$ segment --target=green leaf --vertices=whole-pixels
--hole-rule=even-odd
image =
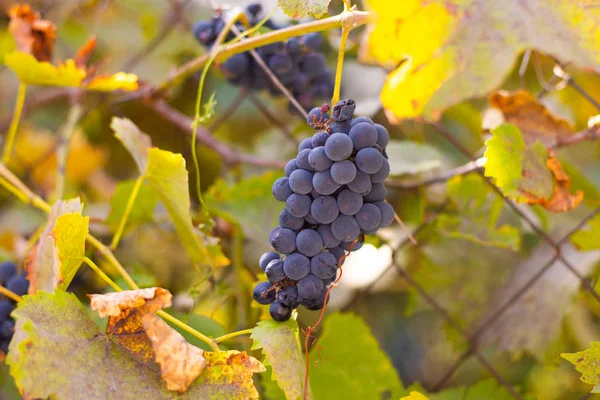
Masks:
[[[190,214],[190,202],[188,180],[188,173],[186,169],[185,161],[182,155],[154,148],[148,150],[148,163],[146,177],[152,189],[156,191],[167,210],[173,222],[176,232],[192,261],[196,264],[211,264],[211,259],[205,244],[195,231]]]
[[[386,398],[397,399],[402,389],[402,385],[393,366],[387,355],[380,349],[379,345],[362,319],[352,314],[333,313],[325,321],[322,334],[310,353],[310,382],[313,393],[314,399],[334,399],[357,400]]]
[[[486,148],[484,156],[487,160],[485,164],[485,176],[493,178],[497,186],[507,195],[513,198],[519,197],[520,195],[518,188],[522,178],[525,147],[525,143],[519,130],[516,126],[509,124],[503,124],[492,130],[492,138],[485,141]]]
[[[4,363],[0,363],[0,398],[3,400],[20,400],[23,398],[19,393],[18,389],[15,384],[14,380],[10,373],[9,367]]]
[[[600,393],[600,342],[590,342],[590,348],[576,353],[561,353],[561,357],[573,364],[578,372],[582,373],[581,380],[586,383],[594,385],[591,391],[593,393]]]
[[[145,181],[141,186],[137,195],[125,226],[124,232],[126,233],[143,224],[148,223],[153,221],[153,214],[159,199],[158,195]],[[129,200],[131,193],[136,182],[135,180],[122,181],[117,183],[115,191],[110,201],[111,210],[107,218],[106,223],[114,231],[118,227]]]
[[[184,393],[178,394],[168,391],[160,375],[160,370],[153,365],[148,366],[137,361],[126,351],[101,332],[74,295],[59,291],[52,294],[41,291],[34,295],[25,297],[13,314],[16,320],[16,328],[14,337],[10,344],[7,362],[18,386],[26,397],[34,398],[77,399],[113,398],[125,395],[129,398],[199,399],[248,399],[259,398],[252,382],[253,373],[264,371],[264,367],[255,359],[236,351],[214,353],[204,352],[208,367]]]
[[[59,201],[52,207],[46,227],[40,237],[34,260],[29,269],[29,279],[31,283],[30,292],[35,293],[36,290],[42,290],[51,291],[57,287],[66,288],[73,278],[83,259],[85,243],[88,231],[89,216],[84,218],[81,214],[83,206],[78,197],[67,201]]]
[[[429,145],[412,141],[399,141],[391,140],[385,152],[389,155],[390,171],[390,175],[393,176],[405,174],[415,174],[437,168],[441,167],[440,155],[437,150]]]
[[[113,117],[111,124],[111,128],[115,133],[115,137],[122,142],[125,147],[130,153],[134,159],[141,174],[145,173],[148,165],[148,151],[152,146],[150,137],[144,133],[129,119]]]
[[[274,181],[282,175],[271,171],[259,176],[254,176],[229,186],[222,180],[217,181],[209,190],[205,200],[208,205],[215,213],[225,213],[240,224],[246,237],[264,246],[272,228],[277,225],[278,216],[284,205],[272,197],[272,186]]]
[[[600,249],[600,215],[597,215],[588,222],[586,229],[579,230],[572,235],[570,239],[571,243],[578,249],[584,251],[595,250]]]
[[[318,18],[327,13],[329,4],[331,0],[278,0],[278,4],[287,15],[295,19],[303,18],[310,14],[317,18]]]
[[[264,364],[272,366],[272,380],[275,380],[283,390],[288,400],[302,399],[304,388],[305,363],[300,345],[298,323],[294,320],[289,320],[282,323],[270,319],[268,320],[260,321],[254,329],[251,337],[253,340],[252,350],[262,349],[265,359]],[[312,398],[310,391],[308,398]]]

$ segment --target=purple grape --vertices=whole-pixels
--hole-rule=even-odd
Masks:
[[[300,143],[298,148],[298,152],[299,152],[305,149],[312,149],[313,147],[311,138],[304,138]]]
[[[308,163],[314,170],[319,171],[325,170],[329,168],[333,165],[333,161],[327,157],[324,146],[320,146],[311,150],[308,156]]]
[[[300,304],[300,300],[298,294],[297,288],[290,286],[291,287],[286,287],[278,291],[276,297],[276,301],[292,309],[297,308]]]
[[[341,241],[334,236],[331,230],[331,226],[327,224],[322,224],[318,226],[317,231],[321,237],[324,245],[327,249],[333,248],[339,246]]]
[[[382,183],[374,183],[372,187],[371,191],[363,197],[364,202],[371,203],[379,202],[384,201],[387,195],[387,190]]]
[[[321,34],[317,32],[313,32],[305,35],[302,38],[302,42],[305,47],[309,50],[317,52],[321,51],[323,44],[323,40]]]
[[[0,263],[0,282],[5,282],[10,278],[15,275],[17,271],[17,267],[15,263],[11,261],[7,261]]]
[[[284,169],[285,176],[288,177],[290,176],[293,171],[299,168],[296,163],[296,159],[294,158],[295,159],[291,159],[286,165]]]
[[[322,280],[311,274],[309,274],[297,283],[297,288],[299,296],[303,299],[315,299],[319,297],[323,292],[325,288]]]
[[[323,224],[329,224],[333,222],[337,217],[339,213],[338,205],[335,198],[331,196],[319,196],[312,201],[311,208],[311,214],[318,223]]]
[[[350,245],[352,244],[352,252],[358,251],[363,246],[364,242],[364,234],[361,234],[353,244],[352,243],[352,241],[346,242],[341,242],[340,246],[339,247],[344,250],[349,251],[350,251]]]
[[[364,148],[368,148],[374,146],[377,140],[377,131],[375,127],[371,124],[364,122],[352,125],[352,126],[348,135],[352,140],[355,150],[357,151]]]
[[[286,321],[290,318],[292,313],[292,309],[288,307],[277,301],[274,301],[270,306],[269,310],[272,318],[276,321],[282,322]]]
[[[361,208],[363,204],[363,197],[359,194],[345,188],[342,192],[340,192],[337,198],[337,205],[341,213],[347,215],[351,216],[356,214]]]
[[[315,129],[319,129],[323,124],[329,120],[329,114],[325,113],[323,114],[320,107],[315,107],[308,113],[307,120],[308,125]],[[307,73],[306,75],[310,77]]]
[[[314,149],[320,147],[320,146],[324,146],[329,136],[327,132],[323,131],[319,131],[314,134],[311,139],[311,142]]]
[[[383,162],[383,157],[377,149],[373,148],[362,148],[356,155],[355,162],[357,167],[362,171],[368,174],[373,174],[377,172],[382,166]]]
[[[333,180],[337,183],[341,185],[349,184],[351,182],[355,179],[357,172],[356,167],[354,163],[348,160],[344,160],[340,161],[336,161],[331,167],[331,175]]]
[[[361,116],[356,118],[351,121],[351,125],[353,126],[359,123],[365,122],[370,124],[374,125],[373,121],[369,118],[364,116]]]
[[[261,257],[259,261],[259,265],[260,269],[264,272],[266,268],[270,261],[275,260],[280,260],[281,258],[279,254],[275,252],[265,252]]]
[[[319,225],[319,223],[310,212],[304,219],[305,221],[309,226],[310,227]]]
[[[6,282],[5,286],[6,288],[19,296],[23,296],[23,295],[27,294],[29,286],[29,281],[23,276],[16,275],[12,277]]]
[[[313,179],[313,186],[318,193],[322,195],[330,195],[334,193],[341,186],[332,179],[331,174],[329,169],[325,170],[319,171],[314,174]]]
[[[379,228],[383,228],[391,225],[394,220],[394,215],[395,213],[393,207],[389,204],[382,201],[371,203],[378,207],[381,213],[381,220]]]
[[[348,189],[356,193],[361,194],[370,191],[372,186],[371,180],[369,175],[363,172],[364,171],[357,170],[357,174],[354,180],[347,185]]]
[[[302,194],[298,194],[294,193],[289,196],[286,202],[286,210],[293,216],[299,218],[303,218],[309,214],[312,201],[309,195]]]
[[[286,275],[284,271],[284,261],[280,260],[272,260],[267,266],[265,270],[265,274],[271,283],[276,283],[281,281],[285,279]]]
[[[289,229],[279,227],[275,227],[271,232],[270,237],[270,243],[273,248],[279,253],[288,254],[293,252],[296,248],[296,233]]]
[[[376,144],[383,148],[387,147],[387,146],[389,142],[389,134],[386,128],[379,124],[375,124],[375,126],[377,133],[377,139]]]
[[[384,158],[382,158],[382,165],[380,169],[375,173],[370,175],[371,182],[374,183],[383,183],[388,176],[390,172],[390,166],[388,161]]]
[[[199,21],[195,23],[192,29],[195,37],[201,44],[206,45],[212,44],[212,42],[216,39],[216,35],[214,34],[213,25],[212,21],[205,20],[203,21]]]
[[[293,280],[299,280],[305,277],[310,271],[310,260],[305,256],[299,253],[292,253],[284,259],[283,268],[285,273],[287,277]]]
[[[356,106],[355,100],[350,99],[340,100],[333,108],[332,111],[332,116],[335,121],[347,121],[352,120]]]
[[[308,161],[308,157],[312,149],[307,148],[302,150],[297,154],[296,161],[296,165],[300,168],[308,171],[312,171],[313,169],[310,165]]]
[[[296,247],[298,251],[308,257],[311,257],[320,252],[323,247],[322,237],[315,230],[309,229],[305,229],[300,231],[296,237]]]
[[[351,128],[351,124],[347,121],[337,121],[330,124],[330,128],[332,133],[342,133],[347,134],[349,133]]]
[[[320,252],[311,259],[310,264],[310,270],[312,274],[319,278],[323,280],[329,279],[336,276],[338,264],[336,257],[332,254],[328,252]]]
[[[292,172],[289,178],[289,186],[295,193],[302,194],[308,194],[313,190],[312,183],[313,174],[306,170],[302,169],[299,169]]]
[[[362,206],[360,210],[355,216],[355,218],[358,223],[359,227],[363,230],[370,230],[374,229],[378,227],[381,221],[381,213],[378,207],[373,204],[367,203]]]
[[[274,183],[272,189],[272,193],[275,198],[280,201],[286,201],[293,192],[289,184],[289,177],[283,177],[277,179]]]
[[[14,306],[9,300],[1,299],[0,300],[0,322],[1,320],[5,320],[8,318],[15,307]]]
[[[342,241],[351,241],[357,238],[360,233],[360,228],[355,218],[351,216],[340,214],[338,217],[331,225],[332,232],[336,238]]]
[[[271,282],[259,282],[255,287],[253,291],[253,298],[258,304],[264,305],[272,303],[275,299],[276,293],[273,287]]]
[[[303,227],[304,223],[304,218],[293,217],[287,210],[283,209],[279,216],[278,222],[281,227],[297,231]]]
[[[247,73],[250,65],[250,61],[246,53],[241,53],[232,56],[228,59],[222,64],[222,69],[224,73],[227,77],[232,78],[239,77]]]
[[[327,296],[327,292],[325,289],[317,298],[313,299],[302,299],[301,304],[302,305],[309,310],[321,310],[323,307],[323,305],[329,302],[330,296]],[[327,298],[327,301],[324,300]]]
[[[276,53],[269,59],[268,64],[269,68],[278,76],[288,73],[293,69],[294,65],[292,59],[285,53]]]
[[[338,265],[341,259],[346,253],[343,248],[339,247],[335,247],[333,248],[329,248],[328,251],[335,256],[338,263]],[[343,266],[343,261],[342,264]]]
[[[325,150],[327,155],[331,160],[335,161],[339,161],[343,160],[347,158],[352,154],[353,146],[352,141],[348,135],[341,133],[334,133],[330,135],[325,145]]]
[[[310,78],[314,78],[318,76],[323,73],[327,69],[327,65],[325,57],[322,53],[310,52],[305,55],[301,68],[301,71],[306,74]]]

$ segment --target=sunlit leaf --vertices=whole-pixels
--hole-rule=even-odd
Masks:
[[[578,66],[598,70],[600,66],[600,51],[595,30],[597,18],[586,2],[559,0],[549,3],[543,0],[511,0],[502,2],[482,0],[466,1],[458,0],[423,2],[416,0],[397,2],[393,0],[370,0],[366,3],[378,16],[374,28],[368,35],[368,48],[363,51],[369,57],[385,65],[396,67],[401,60],[410,57],[410,61],[406,62],[391,73],[381,94],[382,102],[389,115],[396,119],[420,117],[439,117],[441,111],[465,99],[485,95],[500,85],[522,51],[529,48],[569,61]],[[515,20],[517,14],[523,18]]]
[[[310,14],[317,18],[318,18],[327,13],[328,7],[331,0],[278,0],[278,4],[287,15],[295,19],[303,18]]]
[[[272,380],[276,381],[286,394],[286,398],[290,400],[294,400],[302,398],[304,390],[304,378],[305,368],[304,357],[300,348],[298,323],[294,320],[288,320],[287,322],[281,323],[270,319],[259,322],[254,329],[251,336],[253,340],[252,350],[261,349],[265,357],[264,366],[272,366]],[[312,398],[309,390],[309,399]]]
[[[18,77],[21,82],[28,84],[39,85],[62,86],[69,86],[76,87],[80,86],[86,74],[85,70],[77,67],[73,60],[68,60],[56,67],[48,62],[40,62],[32,55],[16,51],[5,55],[5,63]]]
[[[129,398],[174,398],[173,393],[168,391],[156,366],[147,366],[137,361],[125,350],[101,332],[74,295],[58,291],[53,294],[41,292],[33,296],[27,296],[14,313],[17,322],[15,335],[11,343],[7,362],[23,395],[30,398],[83,399],[119,397],[126,393]],[[265,370],[259,361],[241,352],[205,353],[207,367],[186,392],[178,395],[178,399],[244,399],[259,398],[252,382],[252,374]],[[93,385],[81,384],[92,381]]]
[[[591,220],[590,220],[585,228],[577,231],[571,236],[570,240],[573,245],[578,249],[583,251],[596,250],[600,249],[600,216],[596,216]]]
[[[591,391],[593,393],[600,393],[600,342],[590,342],[590,348],[576,353],[562,353],[561,356],[568,361],[573,364],[578,372],[582,373],[581,380],[586,383],[594,385]]]
[[[388,357],[380,348],[376,340],[372,335],[367,325],[358,317],[352,314],[344,314],[336,313],[329,316],[325,321],[322,334],[310,352],[310,382],[313,393],[314,399],[330,399],[334,398],[353,399],[374,399],[386,396],[393,399],[398,398],[402,389],[402,385]]]
[[[52,234],[54,238],[59,262],[59,270],[57,289],[66,290],[71,282],[82,263],[85,256],[85,246],[86,238],[88,233],[89,217],[84,217],[78,212],[60,215],[56,220]]]
[[[157,193],[145,182],[141,185],[126,223],[124,232],[126,233],[134,229],[138,226],[152,221],[154,211],[159,200]],[[114,194],[110,202],[111,210],[109,215],[105,223],[114,230],[116,230],[121,220],[129,200],[132,191],[136,181],[134,180],[128,180],[117,183]]]
[[[118,90],[129,91],[134,91],[138,89],[138,77],[134,74],[122,72],[119,72],[113,75],[102,75],[93,77],[85,86],[88,90],[106,91],[106,92]]]
[[[402,141],[391,140],[386,148],[386,152],[389,158],[388,159],[390,166],[390,175],[415,174],[440,167],[441,163],[441,158],[437,150],[429,145],[408,140]]]

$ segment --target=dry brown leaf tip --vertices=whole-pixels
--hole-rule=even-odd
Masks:
[[[142,321],[147,337],[151,340],[155,355],[155,360],[161,367],[162,378],[166,383],[169,390],[184,392],[206,367],[207,362],[203,356],[204,351],[186,342],[185,338],[154,314],[143,314]]]
[[[39,61],[51,61],[53,54],[54,44],[56,37],[56,27],[52,22],[41,19],[40,14],[29,6],[29,4],[12,6],[9,12],[10,20],[9,27],[9,31],[13,36],[15,40],[17,50],[32,55]]]
[[[133,308],[143,308],[145,313],[154,312],[162,308],[169,307],[172,301],[172,294],[167,290],[162,288],[154,287],[143,289],[131,290],[100,295],[99,294],[89,295],[91,299],[91,308],[99,313],[100,317],[112,316],[115,317],[120,315],[122,310]]]

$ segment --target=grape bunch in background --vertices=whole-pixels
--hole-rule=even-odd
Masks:
[[[29,282],[23,275],[17,274],[17,266],[12,262],[8,261],[0,263],[0,283],[7,289],[20,296],[27,294],[29,286]],[[15,303],[11,300],[6,298],[0,298],[0,350],[6,354],[8,351],[8,346],[13,336],[15,323],[10,316],[15,307]]]
[[[321,53],[324,41],[319,33],[311,33],[299,38],[292,38],[285,42],[273,43],[256,49],[257,53],[274,74],[302,106],[307,109],[332,96],[334,82],[331,71],[327,66],[325,56]],[[232,56],[219,66],[221,70],[229,81],[235,85],[244,86],[254,90],[269,90],[274,97],[282,95],[281,91],[274,85],[265,72],[256,62],[250,53],[246,52]],[[225,25],[221,17],[215,17],[210,20],[203,20],[196,23],[193,29],[195,37],[200,43],[209,48],[213,45]],[[261,6],[257,3],[247,7],[246,12],[250,25],[255,26],[260,20]],[[272,30],[280,29],[270,19],[264,26]],[[241,31],[247,29],[243,24],[239,23],[235,26]],[[236,34],[228,33],[227,40],[233,39]]]
[[[312,109],[307,118],[308,124],[317,131],[312,137],[304,139],[300,144],[296,158],[289,161],[285,168],[285,176],[274,181],[273,194],[276,199],[286,203],[279,216],[279,225],[270,233],[270,243],[275,251],[264,253],[259,262],[269,281],[260,283],[254,288],[253,297],[259,304],[270,304],[270,313],[273,319],[283,321],[289,319],[294,309],[301,305],[312,310],[321,309],[324,305],[328,288],[337,278],[339,264],[346,252],[359,250],[363,246],[365,234],[375,234],[378,230],[391,224],[394,218],[394,209],[385,201],[386,189],[383,182],[391,171],[385,151],[390,135],[382,125],[376,124],[366,117],[353,118],[355,102],[347,98],[333,107],[331,120],[327,112],[328,106]]]

